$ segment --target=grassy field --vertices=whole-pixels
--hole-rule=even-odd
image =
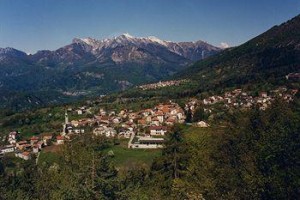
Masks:
[[[132,149],[128,149],[127,146],[128,141],[127,139],[125,140],[121,140],[119,145],[115,145],[108,148],[103,151],[106,153],[112,151],[114,155],[112,158],[112,161],[117,168],[121,170],[126,170],[132,168],[136,166],[142,166],[149,167],[155,157],[161,156],[161,150],[154,150]],[[39,164],[41,164],[45,162],[50,164],[55,162],[58,163],[60,158],[57,147],[58,148],[60,146],[49,146],[51,147],[47,147],[42,151],[41,152],[39,158]]]
[[[141,166],[149,167],[156,156],[157,157],[161,156],[161,150],[154,150],[134,149],[129,149],[127,148],[127,144],[128,140],[122,140],[120,144],[121,145],[116,145],[111,147],[108,149],[106,149],[106,152],[112,151],[114,154],[113,161],[116,167],[120,169],[127,169],[132,168],[138,165],[143,165]]]
[[[38,165],[45,163],[51,164],[54,163],[59,163],[60,158],[59,154],[52,152],[41,151],[39,157],[38,161]]]
[[[191,140],[189,141],[194,141],[204,137],[209,137],[212,133],[213,129],[209,127],[208,128],[204,128],[189,126],[190,127],[185,127],[183,131],[185,135],[186,139]]]
[[[137,165],[150,166],[154,159],[155,158],[161,156],[161,150],[154,150],[132,149],[128,149],[127,144],[128,140],[121,140],[120,145],[113,146],[106,150],[106,152],[113,151],[114,154],[113,161],[117,168],[124,169],[128,169],[133,167]],[[197,142],[201,144],[202,148],[207,148],[207,144],[211,138],[213,133],[220,133],[223,131],[215,128],[201,128],[190,126],[182,125],[184,134],[187,140],[191,143]]]

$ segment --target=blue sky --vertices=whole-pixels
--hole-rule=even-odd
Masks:
[[[116,36],[122,33],[129,33],[134,36],[155,36],[162,39],[176,41],[193,41],[201,39],[215,45],[219,46],[221,42],[225,42],[232,46],[238,45],[265,31],[275,25],[283,22],[299,14],[300,14],[300,0],[0,0],[0,47],[13,47],[27,52],[34,53],[38,50],[45,49],[53,50],[70,43],[74,37],[91,37],[99,39]]]

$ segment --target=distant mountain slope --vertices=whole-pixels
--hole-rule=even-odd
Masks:
[[[278,26],[275,26],[266,32],[243,44],[237,47],[225,50],[219,54],[211,57],[203,61],[199,61],[190,67],[175,75],[176,78],[190,78],[198,81],[203,84],[204,88],[219,88],[231,86],[240,86],[246,84],[282,84],[285,80],[285,76],[289,73],[300,71],[300,15]]]
[[[124,34],[117,37],[101,40],[89,38],[81,39],[76,37],[72,43],[54,51],[42,50],[33,55],[28,55],[23,52],[10,48],[0,48],[0,93],[5,96],[2,106],[11,105],[11,101],[15,105],[20,108],[26,103],[36,105],[47,105],[47,102],[62,102],[66,99],[77,99],[80,97],[90,97],[108,93],[114,91],[123,90],[131,86],[148,82],[157,81],[168,77],[174,74],[196,60],[205,58],[221,51],[220,49],[201,41],[193,42],[177,42],[164,41],[154,37],[137,38],[128,34]],[[46,91],[50,94],[45,95]]]

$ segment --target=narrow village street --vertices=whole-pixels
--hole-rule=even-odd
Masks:
[[[128,148],[131,148],[132,144],[133,146],[132,142],[135,136],[135,135],[134,131],[131,135],[130,139],[128,143]]]

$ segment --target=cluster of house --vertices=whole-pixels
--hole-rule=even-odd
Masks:
[[[188,81],[185,79],[181,80],[162,81],[159,81],[158,83],[148,84],[139,86],[137,87],[143,90],[157,89],[159,88],[171,86],[177,86],[181,84],[182,83]]]
[[[265,92],[260,92],[259,96],[255,96],[255,97],[250,95],[246,92],[241,89],[236,89],[229,92],[225,92],[223,96],[214,95],[204,99],[200,103],[197,99],[193,99],[187,103],[185,109],[189,109],[193,112],[199,103],[204,105],[204,111],[211,113],[212,111],[210,106],[215,104],[220,103],[224,104],[224,107],[229,108],[243,108],[248,109],[257,106],[262,110],[266,110],[277,97],[279,97],[288,102],[293,101],[294,96],[298,93],[298,89],[291,89],[289,90],[285,87],[279,87],[278,89]]]
[[[67,111],[70,112],[77,113],[75,114],[81,115],[86,114],[84,113],[92,114],[91,109],[91,107],[84,106],[80,106],[82,107],[78,107],[77,109],[68,108]]]
[[[299,80],[300,78],[300,73],[288,73],[290,74],[286,75],[286,79],[289,80]]]
[[[7,153],[15,153],[15,156],[21,158],[25,160],[29,160],[31,158],[32,154],[37,154],[42,148],[51,144],[51,142],[53,135],[51,134],[45,134],[39,137],[35,136],[31,136],[30,140],[26,140],[18,141],[19,140],[19,136],[18,132],[14,131],[9,133],[7,137],[7,141],[9,144],[2,147],[0,147],[0,155],[3,155]]]
[[[183,109],[178,104],[171,102],[164,104],[160,104],[151,109],[147,109],[136,112],[124,109],[117,113],[114,111],[107,111],[101,108],[98,113],[91,118],[81,118],[83,119],[69,121],[67,111],[65,114],[65,122],[63,125],[63,131],[59,139],[69,140],[74,135],[84,133],[85,127],[93,127],[92,133],[97,136],[104,136],[110,138],[116,137],[121,138],[131,138],[129,146],[129,148],[137,147],[142,148],[143,144],[148,146],[144,148],[161,147],[162,138],[157,140],[157,137],[162,136],[168,131],[168,127],[172,126],[176,123],[184,123],[186,117]],[[135,144],[130,144],[133,140]],[[146,136],[147,140],[144,140]]]
[[[103,135],[107,137],[119,137],[132,138],[129,145],[128,144],[129,148],[142,148],[144,143],[146,145],[145,148],[160,147],[163,140],[163,138],[157,139],[158,136],[164,136],[168,130],[168,126],[172,126],[176,123],[183,123],[185,120],[185,115],[183,110],[177,103],[170,102],[166,104],[160,104],[151,109],[147,109],[136,112],[134,112],[131,110],[121,110],[118,114],[113,111],[108,113],[104,110],[100,109],[99,115],[96,115],[95,118],[97,122],[97,127],[92,131],[96,135]],[[135,141],[134,144],[131,144],[132,140]]]
[[[149,109],[143,110],[139,112],[137,117],[138,119],[137,123],[141,126],[148,126],[146,125],[154,126],[158,126],[163,125],[172,126],[176,123],[183,123],[185,120],[185,115],[184,111],[178,104],[170,102],[171,103],[165,104],[160,104],[156,106],[152,109]]]

